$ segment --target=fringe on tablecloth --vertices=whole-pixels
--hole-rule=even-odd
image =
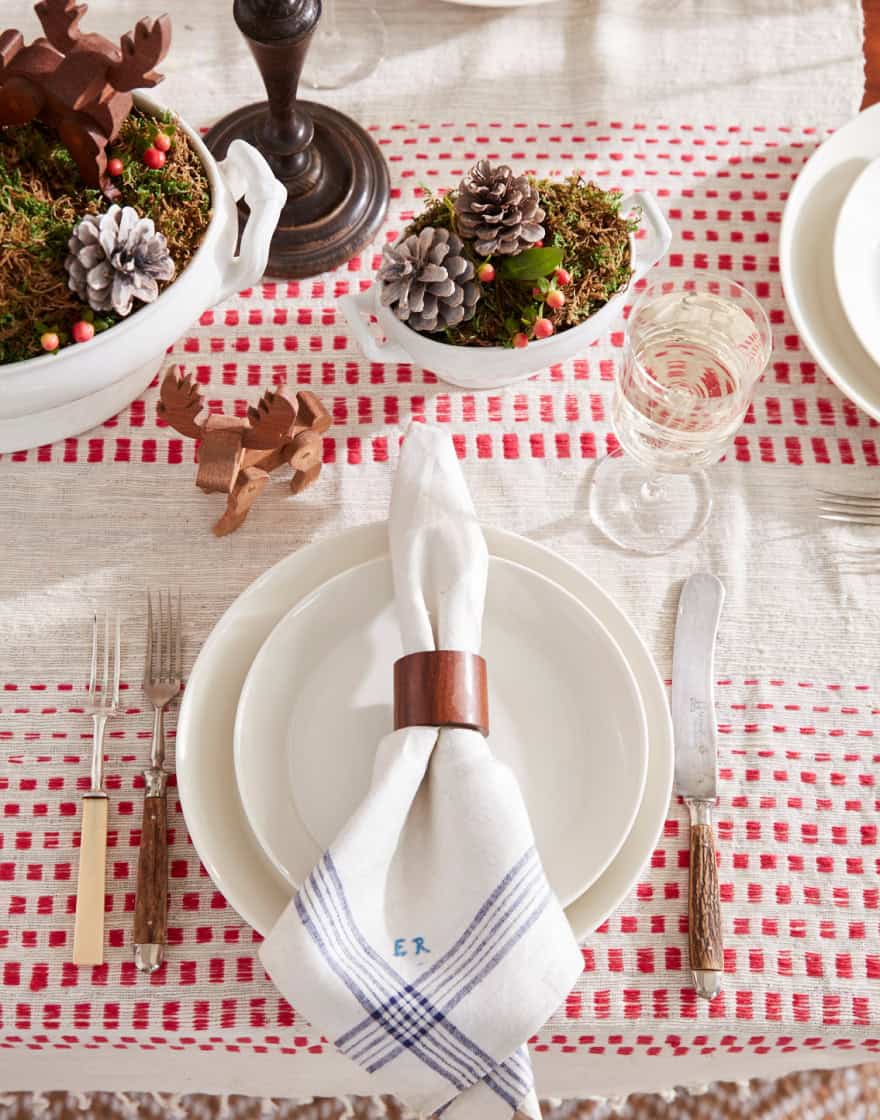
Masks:
[[[871,1120],[880,1115],[880,1064],[869,1064],[845,1069],[796,1073],[776,1081],[757,1081],[686,1087],[659,1095],[636,1094],[618,1099],[547,1100],[542,1102],[544,1120],[805,1120]],[[92,1120],[420,1120],[391,1097],[322,1098],[281,1100],[230,1095],[139,1093],[11,1093],[0,1095],[0,1120],[81,1120],[85,1114]]]

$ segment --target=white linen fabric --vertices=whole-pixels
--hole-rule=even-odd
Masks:
[[[419,1112],[485,1120],[523,1114],[541,1120],[526,1043],[562,1002],[582,970],[582,958],[567,921],[546,880],[517,781],[477,730],[410,726],[387,735],[379,746],[369,794],[313,871],[261,948],[260,958],[277,986],[343,1053],[372,1074],[384,1070],[383,1081]],[[395,593],[405,654],[435,649],[479,651],[488,568],[486,545],[448,432],[415,423],[404,442],[391,500],[390,537]]]
[[[476,7],[435,0],[371,0],[388,28],[385,59],[371,76],[344,89],[315,93],[303,86],[302,95],[349,111],[365,124],[408,119],[430,122],[515,119],[580,120],[587,118],[704,123],[792,123],[836,127],[856,111],[863,92],[862,0],[565,0],[521,7]],[[233,20],[231,0],[91,0],[85,28],[112,36],[125,32],[143,15],[169,11],[175,31],[171,50],[159,69],[167,76],[154,93],[196,124],[265,97],[258,71]],[[3,0],[3,26],[18,26],[29,37],[38,32],[32,0]],[[341,32],[350,38],[346,48],[355,51],[361,0],[335,0]]]
[[[185,606],[184,665],[189,667],[214,624],[236,596],[290,550],[387,516],[400,439],[412,417],[428,418],[451,432],[481,522],[527,535],[581,567],[625,609],[668,678],[678,587],[692,570],[714,570],[728,589],[717,652],[720,785],[718,841],[727,968],[723,993],[711,1004],[695,999],[687,961],[687,810],[674,801],[657,848],[626,900],[583,944],[584,971],[566,1002],[529,1045],[540,1096],[616,1095],[868,1061],[880,1053],[876,788],[880,714],[878,557],[875,532],[816,522],[814,488],[876,491],[880,456],[877,425],[838,393],[803,346],[788,315],[778,271],[779,218],[791,180],[825,134],[791,127],[739,128],[732,118],[728,128],[501,127],[456,123],[442,129],[378,128],[396,185],[387,226],[358,266],[301,284],[265,283],[205,315],[179,342],[173,354],[201,377],[209,400],[240,411],[279,379],[316,389],[334,414],[320,483],[294,498],[287,475],[275,479],[240,531],[218,541],[209,532],[225,501],[195,488],[194,448],[155,422],[156,385],[117,418],[75,440],[0,460],[0,516],[7,529],[0,567],[0,798],[3,1025],[0,1035],[0,1084],[5,1088],[206,1091],[292,1097],[372,1092],[377,1079],[338,1052],[275,989],[255,960],[258,939],[216,889],[188,838],[178,798],[169,795],[171,945],[166,966],[148,979],[135,973],[130,945],[143,780],[153,717],[141,693],[144,588],[181,584]],[[705,532],[678,551],[652,558],[626,555],[603,539],[586,512],[592,466],[614,441],[610,404],[623,341],[617,328],[573,361],[499,392],[475,394],[453,389],[420,370],[366,363],[337,312],[334,294],[370,282],[384,237],[394,237],[421,202],[416,185],[455,182],[486,137],[500,160],[554,175],[580,167],[608,186],[648,186],[658,194],[675,231],[670,270],[726,269],[760,295],[773,323],[775,354],[729,456],[710,471],[716,508]],[[89,773],[90,727],[81,714],[93,608],[113,605],[123,614],[126,713],[110,731],[106,769],[111,795],[106,965],[81,975],[68,960],[75,887],[79,784]],[[231,766],[231,732],[217,752]]]
[[[666,557],[630,558],[604,541],[586,517],[588,470],[612,439],[608,404],[620,354],[612,332],[579,361],[496,394],[466,394],[404,369],[370,370],[333,308],[337,286],[369,282],[375,261],[299,286],[267,285],[226,303],[188,330],[174,354],[205,378],[210,397],[232,412],[281,377],[316,389],[334,411],[333,454],[318,486],[285,502],[286,479],[274,482],[241,531],[217,542],[209,532],[223,505],[195,489],[192,448],[177,449],[155,422],[156,387],[116,420],[76,441],[0,462],[0,515],[7,530],[0,568],[0,622],[4,631],[1,785],[7,838],[2,863],[4,996],[0,1080],[4,1089],[212,1091],[282,1097],[370,1092],[375,1079],[322,1041],[252,965],[255,939],[200,868],[173,795],[170,799],[172,951],[167,968],[149,979],[134,975],[129,943],[142,777],[152,722],[137,685],[143,660],[141,590],[180,580],[186,605],[186,665],[232,598],[291,549],[386,515],[399,435],[412,415],[443,421],[456,439],[481,521],[528,535],[583,566],[632,618],[668,677],[677,588],[685,574],[700,568],[718,572],[729,591],[717,656],[723,777],[718,840],[730,967],[720,1003],[687,1003],[687,811],[674,803],[655,857],[619,911],[583,943],[585,970],[571,996],[530,1048],[542,1096],[619,1095],[869,1060],[877,1035],[876,882],[871,757],[880,733],[875,540],[816,522],[812,488],[874,489],[880,457],[874,425],[830,384],[797,339],[778,278],[778,219],[791,179],[822,137],[857,111],[863,88],[861,0],[568,0],[519,10],[467,8],[435,0],[374,0],[389,27],[387,59],[369,80],[316,96],[373,128],[391,164],[395,196],[382,239],[395,234],[420,203],[411,184],[449,185],[488,145],[503,160],[549,175],[583,169],[609,186],[654,188],[673,224],[681,268],[732,268],[733,278],[763,286],[777,347],[738,450],[712,471],[716,510],[702,537]],[[108,740],[113,853],[106,970],[78,977],[69,964],[70,907],[75,884],[76,781],[87,773],[89,741],[79,710],[90,610],[100,603],[124,612],[128,711]],[[170,11],[175,37],[156,95],[197,126],[265,94],[226,0],[91,0],[86,28],[117,36],[143,15]],[[32,0],[3,0],[1,24],[39,35]],[[361,0],[338,0],[345,28]]]

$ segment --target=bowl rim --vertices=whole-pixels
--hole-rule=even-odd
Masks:
[[[52,353],[42,354],[15,362],[0,364],[0,378],[25,370],[46,368],[52,363],[59,364],[81,354],[94,354],[101,347],[123,337],[126,331],[143,324],[143,315],[151,319],[169,304],[169,297],[182,279],[188,276],[206,253],[208,240],[219,219],[217,201],[223,186],[216,161],[194,128],[181,116],[177,114],[177,123],[186,133],[201,161],[209,181],[211,192],[211,216],[194,255],[185,267],[160,294],[153,303],[140,307],[135,314],[96,335],[90,341]],[[137,107],[145,109],[153,115],[157,115],[171,108],[141,93],[134,93],[134,102]]]

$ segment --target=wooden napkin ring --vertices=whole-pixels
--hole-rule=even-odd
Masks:
[[[440,650],[419,652],[405,656],[394,663],[394,730],[417,726],[453,727],[477,730],[487,737],[489,730],[487,671],[485,659],[476,654],[459,651]]]

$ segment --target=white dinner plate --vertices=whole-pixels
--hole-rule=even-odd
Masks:
[[[868,164],[880,155],[880,103],[862,112],[823,143],[800,170],[786,204],[780,234],[780,267],[787,303],[797,330],[813,357],[840,390],[875,419],[880,419],[880,370],[853,330],[842,305],[835,278],[834,247],[836,225],[847,195]]]
[[[880,367],[880,159],[875,159],[862,171],[846,196],[838,217],[834,239],[834,270],[838,294],[851,327],[874,362]]]
[[[214,884],[246,922],[266,936],[291,898],[291,886],[267,859],[249,826],[238,793],[234,768],[233,739],[236,710],[244,681],[262,644],[288,609],[327,580],[354,565],[381,557],[387,550],[387,525],[383,522],[357,528],[299,549],[263,574],[231,604],[206,641],[187,680],[177,728],[176,753],[178,787],[190,837]],[[565,909],[575,934],[582,939],[604,921],[632,888],[661,834],[669,804],[673,770],[673,739],[665,687],[639,634],[616,604],[582,571],[553,552],[522,537],[493,528],[484,529],[490,553],[537,570],[575,596],[611,633],[631,668],[641,696],[648,727],[648,766],[644,793],[634,824],[616,857],[588,891]]]
[[[609,634],[577,599],[533,570],[494,556],[490,562],[481,651],[489,667],[491,747],[517,776],[549,882],[564,906],[581,896],[609,864],[628,834],[641,800],[647,764],[647,731],[639,692],[625,659]],[[277,624],[253,662],[240,698],[235,729],[235,766],[240,796],[253,831],[270,860],[294,888],[300,886],[368,791],[378,743],[393,727],[392,665],[403,653],[388,555],[341,573],[305,597]]]

